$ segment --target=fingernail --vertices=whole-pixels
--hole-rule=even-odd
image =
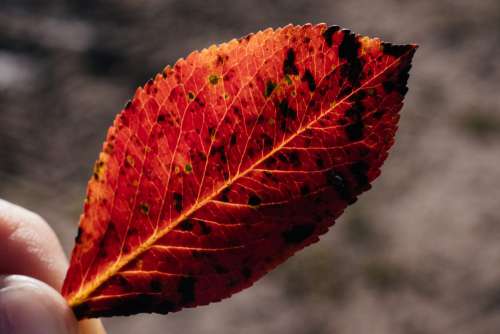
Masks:
[[[40,281],[25,276],[15,275],[0,277],[0,333],[19,334],[76,334],[76,322],[69,308],[62,297],[53,289]]]

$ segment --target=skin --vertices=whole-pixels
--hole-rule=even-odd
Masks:
[[[64,299],[59,293],[67,267],[67,261],[59,242],[54,232],[46,222],[40,216],[21,207],[0,199],[0,333],[23,334],[43,334],[47,333],[56,334],[106,334],[100,320],[88,320],[77,322],[71,310]]]

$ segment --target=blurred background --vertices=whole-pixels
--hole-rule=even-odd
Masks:
[[[381,0],[317,0],[236,1],[232,0],[76,0],[70,1],[0,0],[0,196],[42,214],[57,232],[67,253],[71,250],[87,182],[107,130],[118,111],[137,88],[165,66],[194,50],[269,27],[278,27],[288,23],[325,22],[350,28],[354,31],[393,42],[414,42],[420,45],[415,59],[396,143],[373,189],[347,210],[322,241],[306,249],[251,287],[225,301],[164,316],[146,315],[105,319],[109,333],[319,333],[410,333],[500,333],[500,1],[496,0]]]

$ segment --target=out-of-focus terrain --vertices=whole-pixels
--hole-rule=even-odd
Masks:
[[[38,212],[51,223],[69,254],[82,204],[86,183],[109,124],[136,87],[167,65],[195,50],[271,26],[276,27],[289,23],[324,22],[346,26],[354,31],[394,42],[414,42],[419,43],[396,143],[373,189],[361,198],[318,243],[301,252],[250,288],[220,303],[163,316],[145,315],[104,320],[109,333],[344,333],[349,334],[500,333],[500,2],[496,0],[457,0],[309,1],[303,0],[247,1],[213,0],[181,1],[149,0],[71,1],[1,0],[0,5],[0,196]]]

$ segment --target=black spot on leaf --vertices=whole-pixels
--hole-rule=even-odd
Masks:
[[[128,100],[125,105],[124,108],[126,110],[130,109],[132,105],[132,101],[130,100]]]
[[[235,145],[237,142],[237,135],[234,133],[232,133],[230,139],[230,145]]]
[[[345,130],[348,138],[352,141],[356,141],[362,139],[363,135],[364,125],[362,115],[363,110],[364,112],[364,106],[360,101],[356,101],[352,107],[346,111],[345,116],[351,120],[350,124],[346,126]]]
[[[307,82],[309,89],[312,93],[316,88],[316,84],[313,76],[309,69],[307,69],[304,74],[301,80]]]
[[[172,312],[178,309],[177,305],[168,300],[163,300],[157,304],[154,311],[155,313],[166,314],[170,312]]]
[[[179,225],[180,230],[185,231],[190,231],[192,230],[194,225],[193,224],[189,219],[182,221]]]
[[[395,44],[384,42],[382,44],[383,52],[384,54],[389,55],[395,57],[400,57],[411,50],[413,48],[412,45],[405,45]]]
[[[264,148],[268,149],[272,147],[273,145],[273,139],[268,135],[264,133],[261,137],[262,137],[263,142],[264,146]]]
[[[252,206],[256,206],[260,205],[262,201],[261,198],[254,194],[250,196],[248,200],[248,205]]]
[[[301,165],[300,157],[298,153],[299,152],[294,151],[288,154],[288,161],[295,167],[297,167]]]
[[[355,59],[357,59],[358,54],[358,50],[360,46],[360,44],[355,35],[349,31],[347,30],[345,31],[344,32],[344,37],[339,47],[339,57],[347,60],[351,62]]]
[[[224,163],[227,162],[227,157],[225,151],[225,147],[222,145],[218,147],[213,147],[210,153],[211,156],[214,156],[218,154],[220,155],[220,161]]]
[[[248,267],[243,267],[241,271],[242,275],[247,279],[249,279],[252,275],[252,270]]]
[[[225,274],[229,272],[229,270],[225,267],[219,264],[217,264],[213,266],[214,269],[216,273],[221,274]]]
[[[211,227],[207,225],[207,223],[203,221],[199,221],[198,223],[200,227],[201,234],[203,235],[207,235],[211,233]]]
[[[327,172],[326,177],[326,181],[328,185],[332,186],[339,195],[340,198],[344,200],[349,204],[351,204],[355,202],[355,198],[351,193],[347,186],[347,185],[343,176],[336,172],[332,170],[331,170]]]
[[[296,75],[298,74],[298,70],[295,64],[295,53],[294,51],[291,47],[287,52],[286,57],[283,64],[283,71],[284,75],[292,75],[290,74]]]
[[[363,161],[358,161],[351,165],[350,170],[353,175],[355,178],[361,190],[366,190],[370,187],[368,179],[367,174],[369,167],[367,163]]]
[[[288,130],[287,124],[287,120],[294,120],[297,118],[297,114],[295,110],[289,107],[288,103],[289,102],[285,99],[278,103],[278,106],[279,113],[278,117],[282,120],[279,120],[280,125],[280,129],[285,132]]]
[[[127,232],[127,236],[132,237],[137,235],[138,233],[138,232],[137,228],[133,227],[129,228]]]
[[[179,282],[178,285],[177,291],[181,296],[181,303],[184,304],[189,304],[194,302],[195,300],[195,294],[196,278],[192,277],[182,277]]]
[[[362,139],[363,135],[363,131],[364,127],[362,122],[356,122],[346,126],[345,130],[347,135],[350,140],[355,141]]]
[[[282,233],[282,236],[285,242],[291,244],[295,244],[300,243],[305,240],[313,234],[314,230],[314,225],[310,224],[298,224],[300,225],[295,225],[290,229]]]
[[[305,184],[301,186],[300,191],[301,195],[304,196],[308,195],[310,193],[310,189],[308,185],[306,184]]]
[[[323,37],[328,46],[331,47],[333,43],[333,34],[340,30],[340,27],[338,26],[329,26],[323,33]]]
[[[265,166],[268,168],[270,168],[275,165],[277,161],[276,162],[276,158],[275,158],[271,156],[270,158],[269,156],[269,158],[265,160]]]
[[[353,93],[352,99],[357,102],[361,102],[367,95],[367,94],[366,90],[359,90],[359,91],[354,94]]]
[[[162,289],[162,285],[160,281],[156,279],[152,279],[150,283],[150,287],[151,291],[156,292],[160,292]]]
[[[295,120],[297,115],[295,111],[291,108],[289,107],[288,102],[286,99],[280,102],[278,106],[279,109],[283,118],[289,118]]]
[[[177,212],[181,212],[183,207],[183,196],[180,194],[175,192],[173,193],[174,207]]]
[[[390,81],[385,81],[383,84],[384,91],[387,93],[389,93],[393,91],[395,87],[395,86],[394,82]]]
[[[359,81],[362,70],[362,64],[358,56],[358,52],[360,45],[357,37],[351,32],[346,30],[344,33],[344,37],[342,42],[339,47],[339,58],[347,60],[347,67],[343,67],[343,74],[347,76],[352,85],[355,86],[359,85]]]
[[[226,187],[222,192],[220,198],[220,200],[224,202],[228,202],[230,201],[228,195],[231,189],[229,188],[231,187]]]
[[[81,243],[82,240],[81,240],[83,232],[83,229],[80,227],[78,227],[77,237],[76,235],[75,239],[75,243]]]
[[[277,86],[276,83],[275,83],[270,80],[267,82],[264,94],[265,97],[269,97],[272,93],[276,87]]]
[[[383,114],[383,112],[381,111],[377,111],[373,113],[373,118],[377,120],[380,120],[382,118]]]

